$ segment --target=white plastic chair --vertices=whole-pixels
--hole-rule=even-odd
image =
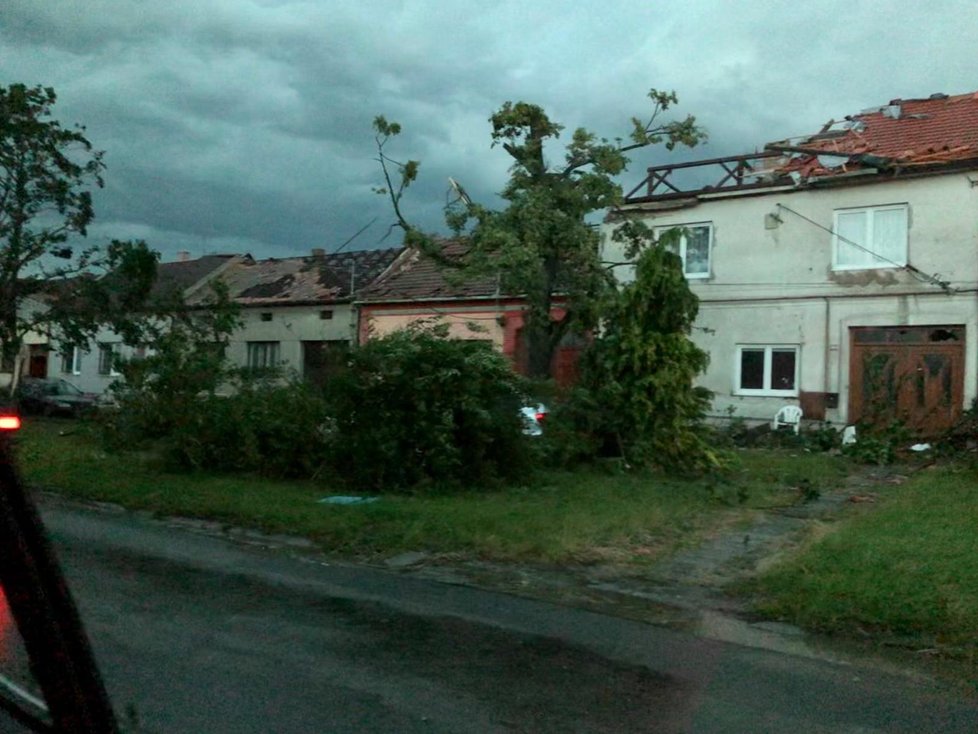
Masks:
[[[779,409],[775,415],[772,422],[772,429],[776,431],[783,426],[792,427],[794,432],[798,435],[800,427],[800,423],[803,413],[799,407],[794,405],[786,405]]]

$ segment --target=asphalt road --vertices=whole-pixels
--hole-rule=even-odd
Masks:
[[[330,565],[172,528],[147,519],[53,505],[43,511],[86,623],[116,709],[135,709],[143,732],[428,732],[855,732],[973,732],[978,730],[978,703],[960,699],[937,685],[856,666],[836,664],[727,644],[599,614],[369,569]]]

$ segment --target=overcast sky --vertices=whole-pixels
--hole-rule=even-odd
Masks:
[[[627,133],[629,117],[646,113],[645,94],[650,87],[677,90],[681,103],[676,115],[694,114],[711,135],[709,144],[671,156],[662,148],[638,151],[621,182],[631,189],[646,166],[680,158],[702,158],[753,151],[768,141],[816,131],[825,121],[896,99],[978,91],[975,57],[978,40],[978,10],[972,0],[865,2],[675,2],[515,0],[340,1],[336,0],[1,0],[0,5],[0,83],[42,84],[57,89],[57,119],[84,124],[95,147],[106,151],[106,187],[97,194],[92,240],[143,238],[169,261],[177,253],[249,252],[257,257],[291,256],[319,247],[333,250],[370,222],[375,222],[346,249],[398,245],[398,232],[384,239],[392,218],[386,202],[371,190],[381,183],[370,122],[377,113],[402,123],[405,131],[390,148],[392,156],[422,160],[420,181],[403,202],[410,217],[430,230],[445,231],[441,216],[449,175],[459,180],[474,198],[490,201],[506,180],[507,155],[490,147],[488,117],[505,100],[537,102],[569,130],[582,125],[606,137]]]

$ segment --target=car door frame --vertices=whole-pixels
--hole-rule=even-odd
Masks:
[[[34,503],[25,489],[16,466],[12,438],[7,435],[0,435],[0,584],[30,660],[32,672],[43,694],[51,725],[9,705],[3,707],[37,731],[69,732],[118,733],[118,725],[78,613]]]

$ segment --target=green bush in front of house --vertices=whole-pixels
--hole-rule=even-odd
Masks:
[[[102,417],[102,435],[107,448],[119,450],[150,449],[171,469],[259,473],[271,477],[318,477],[346,484],[357,492],[394,491],[424,487],[469,488],[521,476],[530,469],[533,440],[523,435],[519,411],[523,398],[523,380],[513,372],[508,360],[485,343],[448,339],[444,329],[410,329],[373,340],[348,354],[347,364],[323,389],[273,374],[258,376],[228,369],[212,352],[177,342],[146,360],[122,368],[127,379],[116,391],[119,406]]]
[[[534,440],[523,435],[519,409],[523,400],[523,383],[506,358],[486,343],[448,339],[444,328],[407,329],[373,340],[351,352],[347,370],[326,386],[331,418],[329,429],[330,465],[339,478],[361,491],[392,490],[432,485],[467,489],[521,476],[530,468]]]

